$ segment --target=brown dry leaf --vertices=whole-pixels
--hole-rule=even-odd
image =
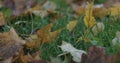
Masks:
[[[78,22],[77,20],[73,20],[75,21],[70,21],[67,25],[67,29],[70,31],[72,31],[76,26]]]
[[[72,4],[72,7],[75,12],[79,15],[81,16],[81,15],[85,14],[85,12],[86,8],[84,6],[80,6],[75,4]]]
[[[82,62],[80,63],[117,63],[118,60],[120,60],[120,52],[116,53],[118,54],[108,56],[107,54],[106,56],[105,50],[106,52],[105,48],[98,46],[91,46],[90,48],[89,46],[88,53],[89,54],[83,54],[82,58]]]
[[[35,33],[34,35],[30,35],[30,37],[26,40],[26,44],[25,45],[29,48],[38,48],[40,44],[40,41],[37,35]]]
[[[102,8],[94,8],[93,11],[93,16],[100,18],[107,16],[108,12],[108,10],[104,8],[100,7]]]
[[[13,15],[18,15],[25,12],[26,10],[34,6],[36,2],[36,0],[4,0],[4,6],[9,8],[13,11]]]
[[[86,55],[84,54],[82,58],[85,58],[83,59],[82,59],[82,63],[106,63],[106,59],[105,54],[106,56],[105,51],[105,49],[101,47],[97,46],[91,46],[88,51],[88,54]]]
[[[100,5],[94,5],[93,10],[93,16],[100,18],[104,17],[108,14],[108,10],[105,8],[104,8],[103,4],[98,4]],[[80,16],[85,14],[85,10],[87,10],[88,6],[86,3],[81,4],[83,5],[71,4],[71,5],[73,9],[75,12],[76,13]]]
[[[108,8],[114,5],[115,4],[116,4],[120,3],[120,0],[108,0],[104,3],[104,7]]]
[[[25,63],[47,63],[47,61],[42,60],[40,57],[40,52],[37,52],[31,55],[30,54],[26,55],[22,55],[21,58],[22,62]]]
[[[44,43],[49,43],[54,40],[61,31],[61,29],[51,32],[51,29],[53,25],[51,22],[50,24],[49,24],[46,26],[37,31],[38,36],[41,42]]]
[[[21,46],[25,44],[25,41],[20,38],[17,34],[13,28],[11,28],[9,32],[0,33],[0,59],[4,59],[2,60],[7,59],[11,57],[17,53],[18,53],[19,49],[20,49],[23,47]],[[9,53],[9,54],[8,55],[8,53]]]
[[[0,61],[0,63],[12,63],[12,57],[9,58],[3,61]]]
[[[32,8],[28,9],[29,10],[25,12],[27,13],[28,12],[32,13],[37,16],[41,16],[42,18],[46,17],[49,13],[45,10],[42,10],[42,5],[40,4],[38,4]]]
[[[5,21],[4,16],[2,12],[0,12],[0,26],[1,26],[5,25]]]

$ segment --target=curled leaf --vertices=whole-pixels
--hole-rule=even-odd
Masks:
[[[88,8],[85,13],[84,22],[85,26],[88,28],[89,28],[93,27],[96,23],[95,17],[94,19],[92,12],[93,12],[93,1],[92,3],[88,3]]]

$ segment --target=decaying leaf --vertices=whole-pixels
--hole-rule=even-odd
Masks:
[[[86,54],[87,54],[85,51],[81,50],[79,50],[75,48],[69,43],[63,41],[61,46],[59,46],[63,52],[65,52],[70,53],[73,58],[72,57],[73,61],[80,63],[81,61],[81,57],[83,53]]]
[[[20,38],[17,34],[13,28],[11,28],[9,32],[0,33],[0,59],[4,59],[2,60],[7,59],[11,57],[17,53],[18,53],[19,49],[21,49],[23,44],[25,44],[25,41]]]
[[[75,27],[76,26],[78,21],[76,20],[72,21],[70,21],[67,25],[67,29],[70,31],[72,31]]]
[[[2,12],[0,12],[0,26],[1,26],[5,25],[5,21],[4,16]]]
[[[93,26],[92,31],[94,35],[96,35],[100,32],[103,32],[105,27],[103,23],[102,22],[98,22],[97,24]]]
[[[61,31],[61,29],[51,32],[51,29],[53,25],[51,22],[50,24],[49,24],[46,26],[37,31],[38,36],[41,42],[44,43],[48,43],[54,40],[55,40],[55,39],[57,36]]]
[[[106,51],[104,47],[96,46],[91,46],[90,48],[89,46],[88,53],[89,54],[83,54],[82,57],[82,62],[80,63],[117,63],[118,60],[120,60],[120,53],[118,52],[117,54],[113,55],[108,55],[110,56],[106,55],[105,51]]]
[[[84,22],[85,26],[88,28],[89,28],[93,27],[96,23],[95,17],[94,19],[92,12],[93,12],[93,1],[92,3],[88,3],[88,8],[85,13]]]

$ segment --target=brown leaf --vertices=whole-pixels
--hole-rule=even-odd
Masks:
[[[12,57],[9,58],[3,61],[0,61],[0,63],[12,63]]]
[[[13,15],[18,15],[25,12],[26,10],[34,6],[36,2],[36,0],[4,0],[4,6],[8,7],[9,8],[13,11]]]
[[[99,8],[94,8],[93,11],[93,16],[100,18],[107,16],[108,12],[109,11],[105,8],[101,8],[103,7]]]
[[[52,23],[50,24],[49,24],[46,26],[37,31],[38,36],[41,42],[44,43],[49,43],[55,39],[57,36],[59,32],[60,34],[61,29],[51,32],[51,29],[53,25]]]
[[[23,44],[25,44],[25,41],[20,38],[17,34],[13,28],[11,28],[9,32],[0,33],[0,59],[4,59],[2,60],[7,59],[11,57],[17,53],[18,53],[19,49],[21,49]]]
[[[84,6],[80,6],[75,4],[72,4],[72,7],[75,12],[76,13],[81,16],[82,15],[85,13],[86,8]]]
[[[40,52],[37,52],[31,55],[30,54],[26,55],[22,55],[21,58],[23,63],[47,63],[47,61],[40,59],[39,55],[40,57]]]
[[[40,44],[40,41],[37,35],[35,33],[34,35],[30,35],[30,37],[26,40],[26,44],[25,45],[29,48],[38,48]]]
[[[105,48],[98,46],[91,46],[90,48],[89,46],[88,54],[83,54],[82,57],[82,62],[80,63],[117,63],[118,60],[120,60],[120,52],[116,53],[118,54],[111,55],[107,56],[109,55],[106,55],[105,50]]]
[[[5,21],[4,16],[2,12],[0,12],[0,26],[1,26],[5,25]]]

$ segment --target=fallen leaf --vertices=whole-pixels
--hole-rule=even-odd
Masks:
[[[49,24],[46,26],[37,31],[38,36],[42,44],[43,43],[49,43],[53,41],[53,39],[54,41],[57,36],[61,31],[61,29],[51,32],[51,29],[53,25],[51,22],[50,24]]]
[[[120,5],[118,5],[120,4],[116,5],[112,7],[111,7],[108,9],[109,11],[109,15],[111,16],[115,16],[116,18],[119,14],[120,15],[119,11],[120,13]]]
[[[67,24],[67,28],[70,32],[71,31],[74,29],[78,22],[77,20],[73,20],[75,21],[71,21]]]
[[[100,32],[103,32],[105,28],[104,24],[101,22],[97,22],[97,24],[93,26],[92,31],[94,35],[96,35]]]
[[[0,12],[0,26],[1,26],[5,25],[5,21],[4,16],[2,12]]]
[[[40,42],[38,41],[40,41],[37,35],[35,33],[34,35],[30,35],[30,37],[26,39],[26,45],[25,43],[26,47],[31,48],[38,48],[40,44]]]
[[[31,54],[21,56],[22,62],[25,63],[47,63],[47,61],[40,59],[39,55],[40,57],[40,52],[35,52],[34,54],[30,55]]]
[[[93,1],[92,3],[88,3],[88,8],[85,13],[84,22],[85,26],[88,28],[89,28],[93,27],[96,23],[95,17],[94,19],[92,12],[93,12]]]
[[[105,7],[102,7],[98,8],[94,8],[93,11],[93,16],[100,18],[104,17],[108,15],[108,9],[104,8]]]
[[[47,17],[49,13],[45,10],[35,10],[31,12],[33,13],[33,14],[37,16],[40,16],[42,18],[46,17],[46,15]]]
[[[90,48],[89,46],[88,53],[89,54],[83,54],[82,57],[82,62],[80,63],[118,63],[116,62],[120,60],[120,52],[116,53],[118,54],[111,55],[107,56],[109,55],[106,55],[105,51],[106,53],[106,51],[104,47],[96,46],[91,46]]]
[[[112,45],[115,46],[120,46],[119,43],[120,45],[120,32],[118,30],[116,33],[116,37],[112,39]]]
[[[42,8],[46,10],[53,11],[57,8],[56,4],[54,2],[50,1],[46,1],[43,5]]]
[[[89,47],[88,51],[87,58],[84,59],[85,62],[81,61],[84,63],[106,63],[106,59],[105,54],[106,56],[105,51],[105,49],[101,47],[97,46],[93,46]],[[84,57],[86,57],[85,55]]]
[[[0,63],[12,63],[12,57],[9,58],[3,61],[0,61]]]
[[[11,9],[13,11],[13,15],[17,16],[21,14],[22,13],[23,13],[28,9],[34,6],[36,2],[36,0],[4,0],[4,6]]]
[[[80,16],[84,15],[85,13],[86,8],[84,6],[80,6],[75,4],[72,4],[72,7],[75,12]]]
[[[0,33],[0,58],[4,60],[9,58],[13,56],[14,55],[19,52],[19,51],[22,47],[23,44],[24,46],[25,42],[25,41],[20,38],[17,34],[13,28],[11,28],[9,32]],[[9,53],[9,54],[8,55],[8,53]]]
[[[70,53],[73,58],[72,57],[73,61],[74,61],[78,63],[82,62],[81,61],[81,57],[83,53],[86,54],[87,54],[85,51],[81,50],[79,50],[73,47],[71,44],[64,41],[63,41],[61,46],[59,46],[63,52]]]

